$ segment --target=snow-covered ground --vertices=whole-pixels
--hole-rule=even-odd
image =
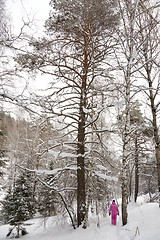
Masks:
[[[160,209],[157,203],[142,203],[140,200],[138,204],[130,203],[128,207],[128,224],[122,228],[121,217],[122,216],[118,217],[118,222],[117,226],[111,225],[110,221],[110,217],[108,215],[106,218],[100,217],[100,227],[97,227],[97,218],[90,219],[89,227],[86,229],[81,228],[81,227],[74,230],[69,223],[63,222],[55,217],[49,218],[46,223],[46,227],[44,227],[44,223],[42,219],[39,218],[28,221],[33,224],[27,227],[28,235],[21,237],[21,239],[26,240],[135,240],[160,240]],[[8,231],[9,225],[0,226],[0,240],[6,240],[6,235]]]

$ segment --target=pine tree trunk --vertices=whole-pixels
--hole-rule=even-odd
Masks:
[[[82,223],[85,217],[85,175],[84,158],[84,153],[83,148],[84,150],[83,142],[81,143],[79,142],[78,154],[80,155],[77,159],[77,217],[78,225],[79,227]],[[78,133],[81,134],[83,133]]]
[[[85,219],[86,205],[85,186],[85,165],[84,161],[85,145],[85,114],[84,110],[86,103],[85,97],[86,85],[85,78],[82,83],[81,95],[80,104],[80,113],[78,129],[78,145],[77,156],[78,154],[77,161],[77,218],[78,226],[80,226],[84,220]]]
[[[86,88],[88,69],[88,55],[87,51],[88,47],[88,42],[87,37],[84,32],[83,39],[84,37],[84,47],[83,51],[84,55],[83,68],[83,73],[81,90],[80,105],[80,112],[78,128],[78,146],[77,155],[78,153],[77,162],[77,216],[78,226],[80,226],[85,219],[86,209],[86,202],[85,183],[85,165],[84,161],[85,149],[85,124],[86,118],[85,120],[86,96]]]
[[[20,225],[18,223],[17,228],[17,234],[16,238],[19,238],[20,236],[19,231],[20,233]]]

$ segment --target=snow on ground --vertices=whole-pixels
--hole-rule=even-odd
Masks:
[[[121,218],[122,216],[118,217],[118,222],[117,226],[112,226],[110,222],[110,218],[108,215],[106,218],[100,217],[100,228],[97,227],[98,218],[92,218],[89,223],[89,227],[86,229],[81,228],[73,229],[70,224],[63,222],[55,217],[50,217],[46,223],[46,227],[44,227],[44,223],[42,219],[38,218],[28,222],[33,224],[26,227],[29,234],[25,236],[21,237],[21,239],[26,240],[135,240],[160,240],[160,209],[157,203],[143,203],[139,202],[138,204],[130,203],[128,207],[128,224],[122,227]],[[6,240],[6,235],[8,231],[9,225],[0,226],[0,240]]]

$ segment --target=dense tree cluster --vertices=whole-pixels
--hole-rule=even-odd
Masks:
[[[41,75],[41,81],[48,81],[48,87],[43,91],[26,92],[25,90],[18,96],[12,95],[10,91],[3,91],[9,87],[3,82],[0,93],[1,101],[20,106],[24,115],[14,118],[2,111],[0,138],[0,166],[1,170],[5,152],[7,161],[5,166],[6,188],[6,196],[2,202],[3,208],[3,221],[17,227],[17,236],[26,232],[23,223],[38,213],[46,218],[52,215],[60,214],[64,217],[68,216],[74,228],[83,224],[84,229],[88,226],[88,220],[89,212],[105,215],[111,199],[122,197],[122,222],[124,226],[127,222],[127,203],[133,199],[136,203],[138,194],[150,194],[150,200],[158,199],[160,188],[160,161],[159,124],[159,37],[158,32],[159,20],[157,4],[152,4],[148,1],[140,1],[77,0],[50,0],[51,11],[45,23],[46,36],[38,39],[31,37],[24,38],[25,48],[17,47],[15,39],[9,47],[17,51],[14,57],[16,67],[15,72],[16,76],[22,77],[22,71],[27,76],[33,77]],[[10,74],[2,71],[2,79]],[[4,45],[0,39],[0,46]],[[3,39],[5,43],[9,40]]]

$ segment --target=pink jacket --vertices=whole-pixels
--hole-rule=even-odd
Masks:
[[[116,216],[115,215],[117,216],[117,213],[119,216],[119,212],[117,204],[114,202],[112,202],[111,206],[110,204],[109,215],[112,213],[112,216]]]

